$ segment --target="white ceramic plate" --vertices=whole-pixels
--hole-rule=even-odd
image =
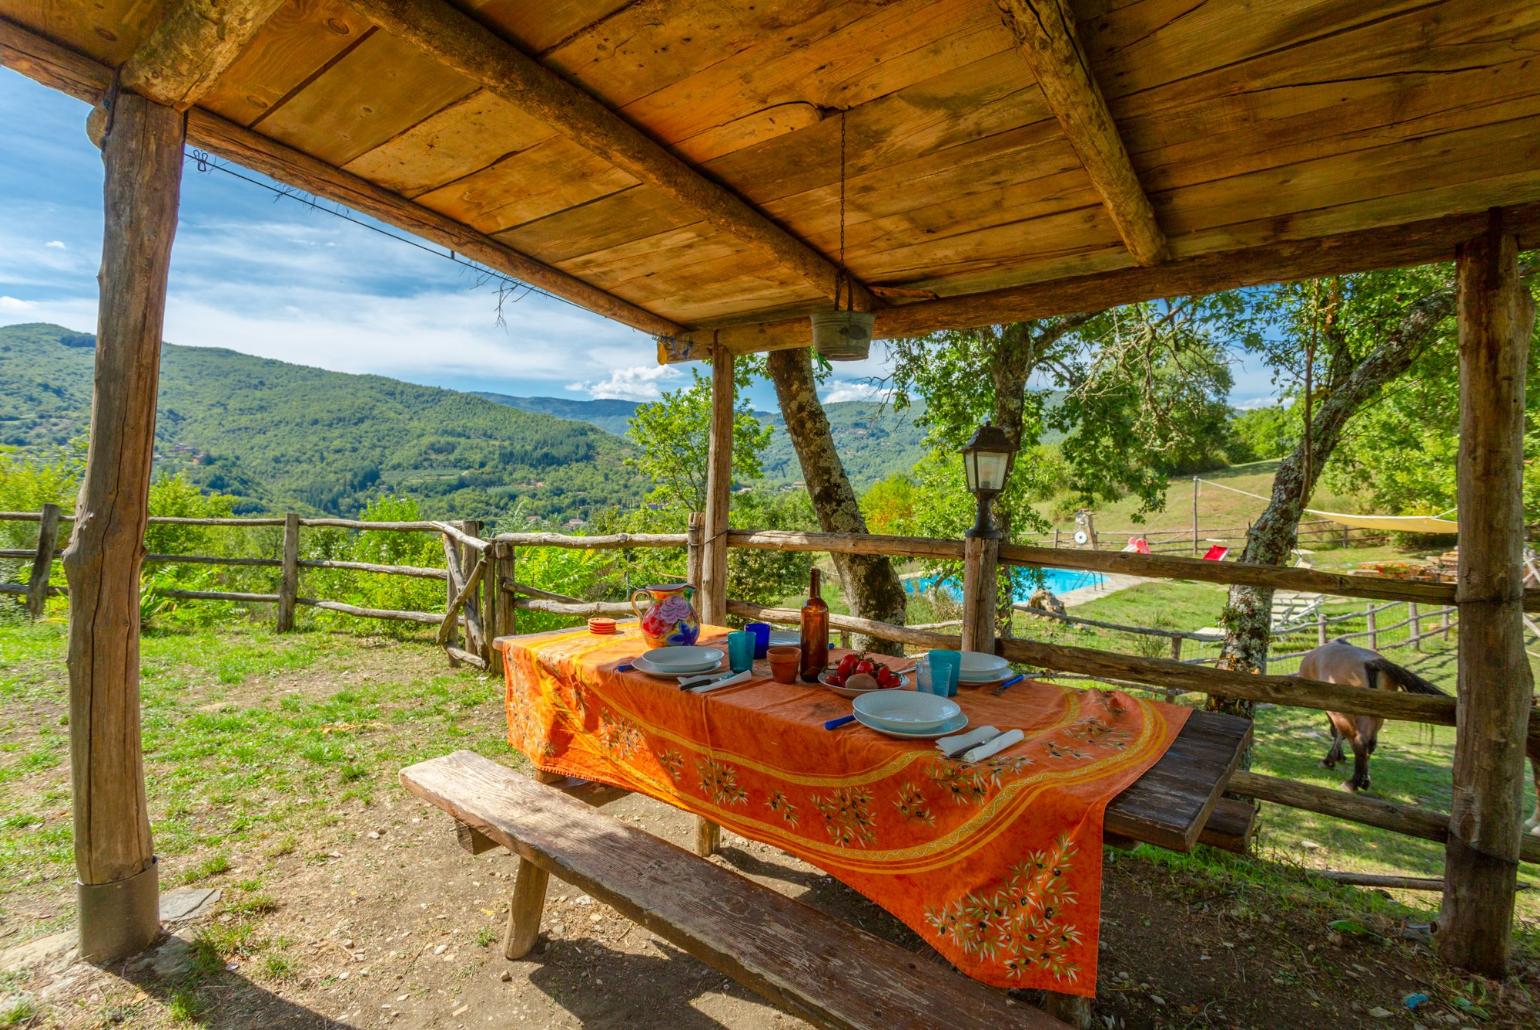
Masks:
[[[985,677],[1003,676],[1010,668],[1009,660],[999,656],[983,652],[963,651],[961,655],[961,664],[960,679],[985,681]]]
[[[892,737],[904,739],[934,739],[954,733],[966,727],[968,723],[967,712],[959,712],[954,719],[939,727],[922,731],[900,731],[866,721],[860,714],[856,712],[856,719],[862,725],[879,733]]]
[[[656,668],[683,673],[695,672],[702,667],[711,668],[707,663],[716,663],[721,661],[724,653],[719,649],[700,646],[674,646],[653,649],[644,653],[641,658]]]
[[[636,670],[651,676],[663,678],[675,678],[683,676],[694,675],[715,671],[723,665],[720,660],[688,669],[662,669],[639,657],[631,663]]]
[[[887,690],[866,693],[854,700],[853,708],[863,719],[890,729],[907,732],[930,730],[948,724],[962,711],[957,703],[946,698],[931,694],[908,691]]]
[[[878,687],[866,690],[854,689],[836,685],[828,679],[830,674],[827,669],[819,678],[820,684],[831,691],[843,697],[850,698],[855,698],[865,694],[884,692],[890,693],[908,690],[911,684],[911,680],[908,674],[900,674],[901,683],[899,687],[885,688]]]

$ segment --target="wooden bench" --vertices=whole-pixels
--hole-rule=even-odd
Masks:
[[[536,942],[548,877],[552,874],[603,902],[791,1014],[820,1026],[873,1028],[1060,1027],[1067,1025],[1028,1005],[1009,1003],[1005,994],[966,977],[933,958],[905,950],[602,813],[591,807],[625,793],[577,781],[541,784],[474,753],[461,751],[406,768],[399,776],[406,789],[454,816],[463,845],[477,853],[502,845],[519,856],[507,947],[510,959],[525,956]]]

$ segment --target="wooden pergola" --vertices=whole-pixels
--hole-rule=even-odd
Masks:
[[[1462,372],[1459,724],[1440,949],[1449,960],[1495,975],[1506,965],[1519,848],[1523,745],[1532,700],[1521,634],[1523,385],[1532,313],[1515,254],[1540,242],[1540,7],[1531,0],[1291,0],[1248,6],[1168,0],[762,0],[758,3],[465,0],[8,0],[0,17],[0,63],[93,105],[89,129],[104,151],[106,216],[90,457],[66,564],[71,590],[71,724],[82,953],[106,961],[139,951],[157,933],[157,885],[141,764],[138,700],[138,584],[153,436],[159,342],[185,146],[196,147],[393,224],[534,286],[655,336],[660,360],[711,359],[716,418],[702,575],[707,619],[723,619],[733,355],[809,344],[807,314],[832,306],[843,244],[856,307],[874,311],[877,337],[902,336],[1333,273],[1457,258]],[[841,131],[849,143],[842,233]],[[973,619],[966,636],[986,644],[987,619]]]

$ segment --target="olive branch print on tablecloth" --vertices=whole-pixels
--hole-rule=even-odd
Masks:
[[[795,828],[798,824],[799,818],[797,809],[782,791],[776,789],[765,803],[772,812],[778,812],[788,825]]]
[[[684,764],[684,757],[678,750],[670,748],[658,755],[657,760],[660,766],[667,771],[673,781],[677,782],[682,776]]]
[[[732,766],[707,758],[701,758],[696,764],[700,779],[700,787],[704,795],[709,797],[722,806],[743,804],[747,802],[747,792],[736,783],[736,772]]]
[[[992,889],[968,893],[939,910],[926,913],[926,921],[968,955],[1000,962],[1013,978],[1019,978],[1033,969],[1041,969],[1060,981],[1077,981],[1080,967],[1066,953],[1082,940],[1082,931],[1062,918],[1063,907],[1076,901],[1076,894],[1066,886],[1065,877],[1075,853],[1074,844],[1062,834],[1050,848],[1030,854],[1028,860],[1013,866],[1008,880]]]
[[[935,818],[928,805],[923,791],[918,787],[909,783],[903,783],[899,789],[899,796],[894,801],[895,807],[904,817],[934,826]]]
[[[813,804],[824,817],[827,832],[836,843],[843,847],[849,847],[853,842],[864,847],[876,840],[875,822],[870,810],[872,795],[868,789],[860,787],[840,787],[825,795],[814,795]]]

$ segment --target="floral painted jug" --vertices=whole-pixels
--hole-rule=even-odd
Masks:
[[[686,646],[695,644],[700,632],[700,619],[691,602],[695,591],[693,587],[685,583],[642,587],[634,592],[630,600],[633,610],[637,613],[645,640],[651,648],[680,645]],[[650,595],[651,603],[644,613],[637,605],[637,598]]]

